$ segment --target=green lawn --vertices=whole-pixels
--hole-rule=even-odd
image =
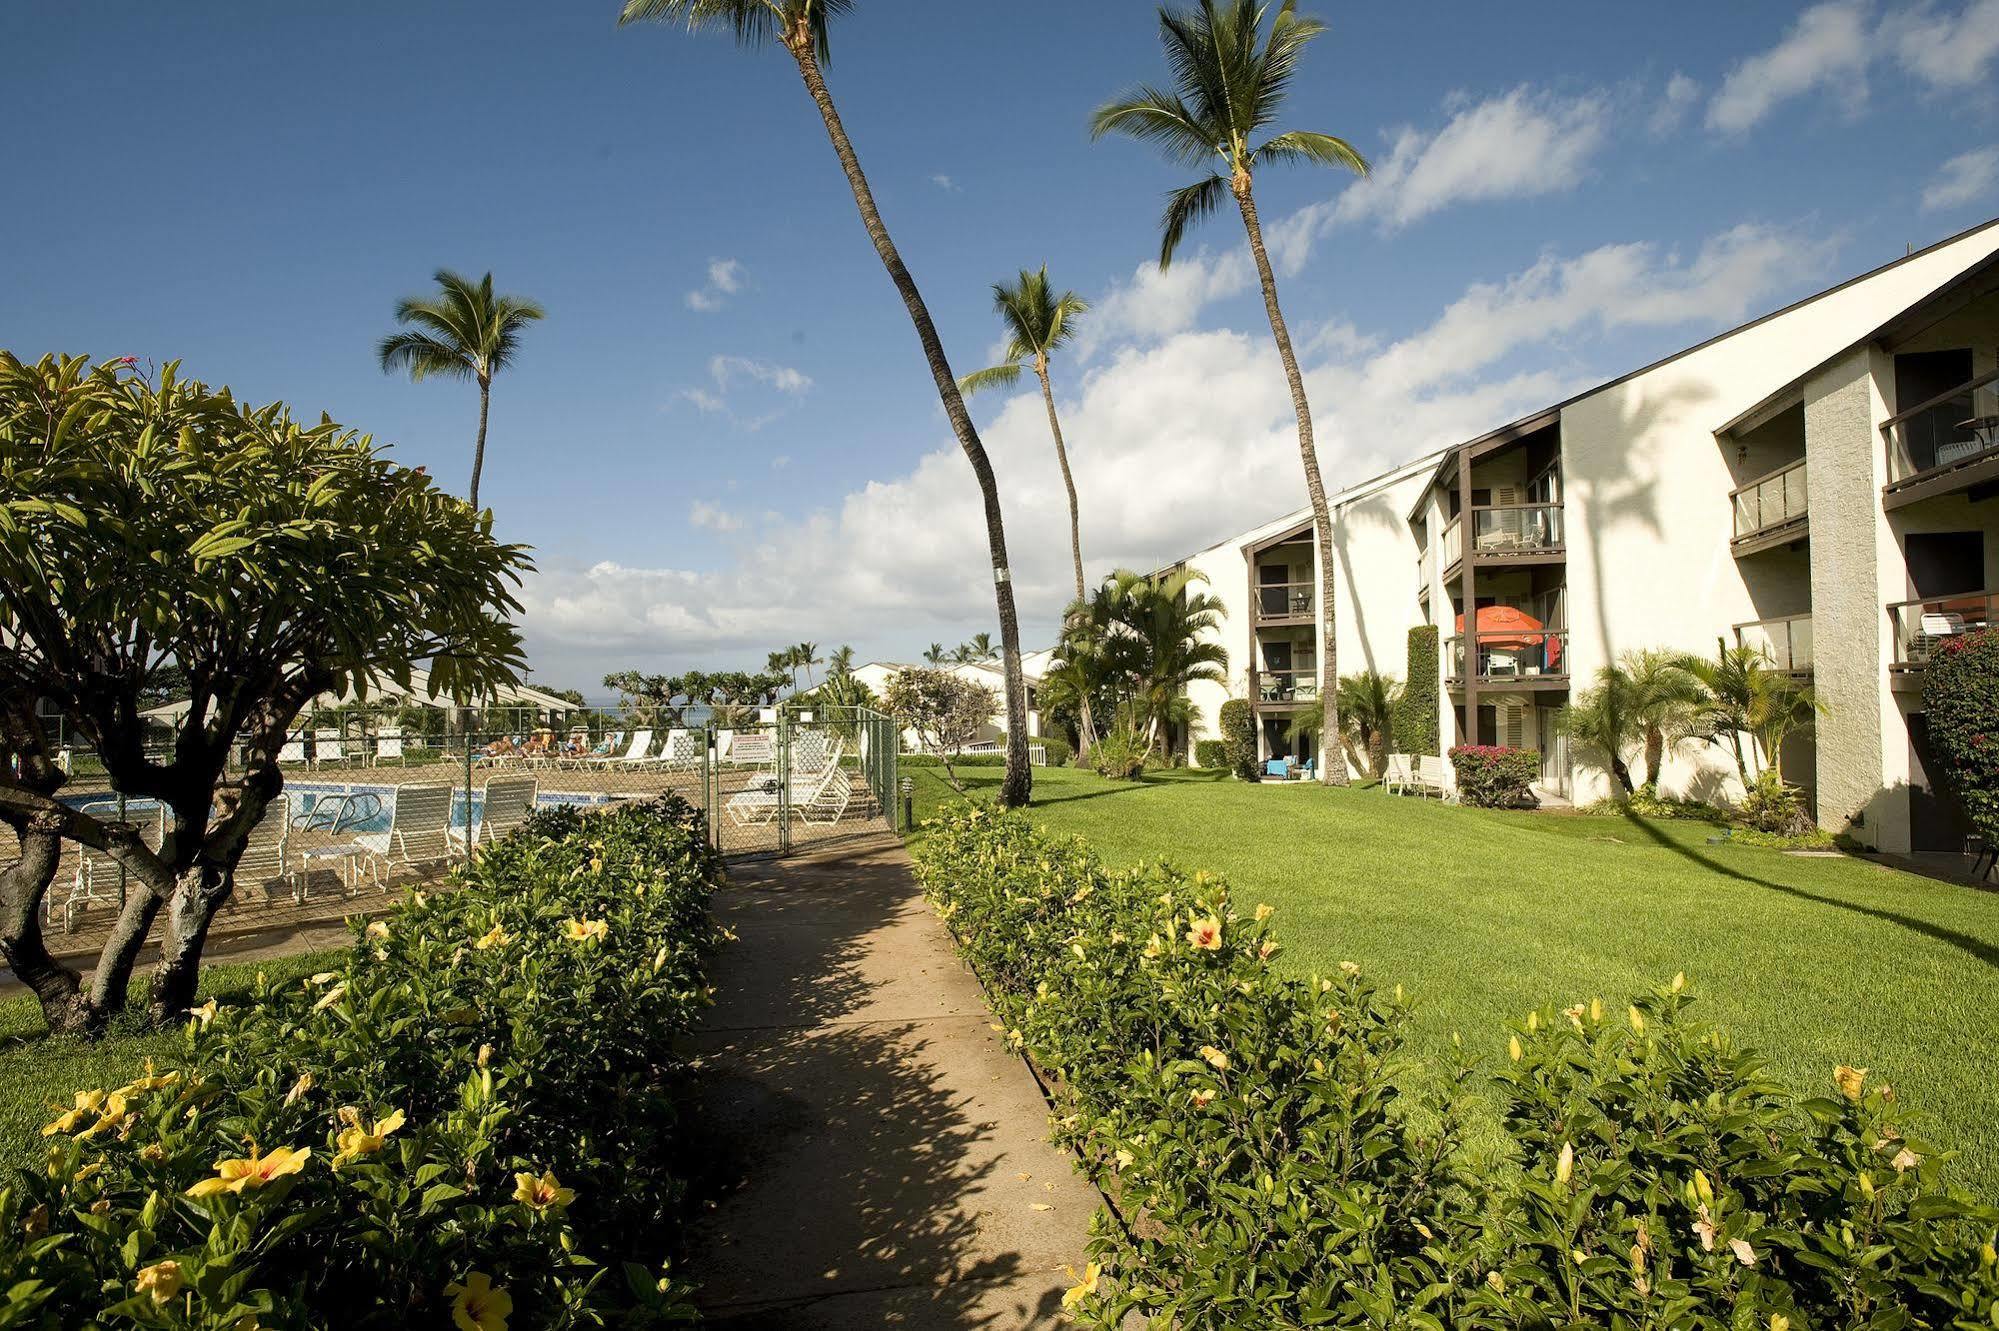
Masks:
[[[117,1087],[141,1072],[148,1056],[170,1066],[185,1046],[182,1030],[154,1031],[141,1029],[136,1018],[144,1003],[144,972],[136,980],[132,1015],[99,1042],[49,1036],[33,995],[20,994],[0,1001],[0,1178],[14,1167],[39,1163],[42,1143],[40,1129],[57,1105],[67,1106],[75,1090]],[[343,952],[317,952],[252,964],[215,966],[204,975],[200,993],[228,999],[250,989],[259,970],[276,980],[309,975],[339,962]]]
[[[1125,785],[1066,769],[1037,769],[1034,817],[1054,833],[1083,835],[1113,864],[1160,858],[1226,875],[1240,903],[1273,903],[1288,965],[1301,973],[1353,959],[1383,983],[1405,982],[1418,1003],[1419,1047],[1442,1054],[1455,1030],[1474,1048],[1502,1057],[1505,1021],[1544,1003],[1632,995],[1685,971],[1702,997],[1705,1015],[1769,1058],[1775,1072],[1801,1090],[1823,1093],[1838,1062],[1874,1068],[1922,1115],[1937,1144],[1957,1148],[1964,1178],[1994,1192],[1999,1174],[1999,894],[1953,886],[1850,858],[1808,858],[1765,849],[1706,844],[1716,830],[1700,823],[1468,810],[1365,790],[1249,785],[1184,771]],[[916,768],[919,817],[952,797],[939,771]],[[973,793],[992,794],[1001,774],[992,767],[962,769]]]

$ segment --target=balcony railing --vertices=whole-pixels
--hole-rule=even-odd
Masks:
[[[1312,614],[1315,599],[1313,585],[1307,581],[1298,583],[1262,584],[1256,588],[1256,615],[1258,619],[1270,619],[1308,617]]]
[[[1439,563],[1442,568],[1448,569],[1460,562],[1463,550],[1463,527],[1460,519],[1454,517],[1442,531],[1439,541]]]
[[[1999,371],[1994,371],[1893,416],[1881,426],[1887,442],[1888,475],[1890,487],[1999,453]]]
[[[1739,646],[1758,650],[1769,660],[1772,669],[1801,676],[1813,671],[1813,639],[1812,616],[1808,613],[1734,625],[1734,632]]]
[[[1261,703],[1281,703],[1315,701],[1319,698],[1319,678],[1317,669],[1263,670],[1250,672],[1250,688],[1252,698]]]
[[[1558,551],[1564,547],[1563,509],[1560,504],[1482,506],[1473,510],[1474,550],[1481,555]]]
[[[1733,536],[1739,540],[1786,525],[1807,516],[1809,499],[1807,462],[1801,459],[1743,486],[1730,494],[1734,515]]]
[[[1979,591],[1892,604],[1888,608],[1894,631],[1894,665],[1905,668],[1919,668],[1926,665],[1947,643],[1964,634],[1992,627],[1999,619],[1999,593]]]
[[[1476,642],[1477,676],[1480,681],[1496,681],[1538,679],[1566,679],[1568,672],[1567,632],[1563,630],[1503,630],[1478,633]],[[1452,679],[1465,679],[1465,640],[1461,634],[1448,639],[1447,654]]]
[[[1418,564],[1418,587],[1419,595],[1427,595],[1435,578],[1436,568],[1434,548],[1426,546],[1419,555]]]

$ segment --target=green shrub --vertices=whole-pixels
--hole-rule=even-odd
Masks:
[[[1066,739],[1060,736],[1049,735],[1037,738],[1032,742],[1043,746],[1046,754],[1046,765],[1053,767],[1067,767],[1074,761],[1074,749]]]
[[[1799,790],[1785,782],[1775,767],[1771,766],[1759,772],[1752,781],[1741,808],[1741,817],[1748,827],[1758,832],[1785,838],[1809,836],[1816,828]]]
[[[1205,769],[1217,769],[1230,766],[1228,745],[1225,741],[1217,739],[1196,740],[1195,747],[1195,760],[1198,767]]]
[[[1923,680],[1923,696],[1932,753],[1941,771],[1935,775],[1955,796],[1973,827],[1989,845],[1999,845],[1999,634],[1990,629],[1949,638],[1933,655]]]
[[[1999,1212],[1938,1184],[1945,1155],[1911,1134],[1892,1092],[1855,1069],[1836,1069],[1831,1095],[1795,1100],[1766,1078],[1760,1063],[1687,1015],[1692,993],[1680,978],[1618,1014],[1598,1002],[1536,1012],[1512,1031],[1498,1077],[1482,1087],[1468,1064],[1440,1076],[1410,1060],[1403,992],[1382,992],[1350,965],[1311,980],[1277,974],[1267,907],[1243,911],[1223,881],[1163,866],[1107,871],[1080,841],[1041,837],[1020,814],[957,806],[934,822],[916,857],[926,889],[985,985],[1008,1040],[1047,1073],[1058,1102],[1054,1132],[1119,1206],[1094,1226],[1093,1263],[1069,1299],[1084,1325],[1118,1328],[1129,1313],[1186,1331],[1305,1326],[1505,1329],[1557,1326],[1667,1326],[1695,1331],[1780,1327],[1987,1325],[1999,1296],[1992,1244]],[[1469,1094],[1498,1095],[1519,1170],[1460,1169],[1457,1102]]]
[[[1225,764],[1239,780],[1256,781],[1259,775],[1257,757],[1259,749],[1253,710],[1247,700],[1231,699],[1222,704],[1218,717],[1221,741],[1225,747]]]
[[[0,1191],[0,1326],[344,1327],[450,1326],[456,1304],[490,1295],[522,1327],[580,1327],[661,1319],[686,1305],[683,1285],[638,1266],[608,1280],[604,1261],[666,1248],[678,1187],[666,1168],[674,1120],[675,1043],[706,1004],[705,959],[718,940],[706,904],[721,871],[696,812],[676,797],[587,816],[573,809],[543,811],[466,871],[464,890],[422,895],[366,928],[345,968],[286,986],[261,984],[248,1004],[198,1009],[182,1066],[113,1091],[87,1091],[50,1126],[47,1165]],[[222,1181],[248,1168],[252,1181],[229,1188]]]
[[[1441,754],[1438,719],[1439,713],[1439,639],[1436,625],[1418,625],[1407,632],[1407,681],[1395,708],[1390,748],[1396,752],[1432,756]]]
[[[1460,800],[1467,806],[1484,808],[1509,808],[1530,807],[1535,803],[1530,786],[1540,776],[1541,756],[1537,750],[1480,745],[1454,746],[1449,754],[1455,773]]]
[[[1091,749],[1090,758],[1093,769],[1100,775],[1110,779],[1137,780],[1152,760],[1151,748],[1143,735],[1134,727],[1120,725],[1101,737]]]

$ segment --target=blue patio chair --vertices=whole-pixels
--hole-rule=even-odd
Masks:
[[[1281,758],[1270,760],[1266,763],[1266,775],[1279,779],[1288,779],[1289,771],[1289,759]]]

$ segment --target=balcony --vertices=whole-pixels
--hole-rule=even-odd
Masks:
[[[1568,680],[1568,636],[1565,630],[1512,630],[1480,631],[1476,636],[1476,683],[1529,689],[1566,688]],[[1458,634],[1447,641],[1446,652],[1450,680],[1461,683],[1465,680],[1465,638]]]
[[[1435,577],[1436,569],[1435,547],[1427,546],[1419,553],[1418,566],[1418,598],[1428,598]]]
[[[1807,463],[1802,458],[1734,490],[1731,494],[1733,513],[1732,552],[1738,557],[1785,545],[1807,535],[1809,497]]]
[[[1311,623],[1315,601],[1315,589],[1310,582],[1262,583],[1255,590],[1255,617],[1260,622],[1281,621]]]
[[[1941,648],[1962,635],[1992,627],[1999,619],[1999,592],[1977,591],[1888,605],[1893,634],[1891,672],[1907,676],[1920,673]]]
[[[1565,552],[1563,508],[1560,504],[1478,506],[1471,510],[1472,552],[1474,560],[1478,565],[1552,563],[1561,561]],[[1455,519],[1444,531],[1441,557],[1447,576],[1459,565],[1463,554],[1463,524]]]
[[[1734,625],[1734,632],[1738,645],[1760,651],[1769,662],[1772,669],[1800,678],[1809,678],[1813,671],[1813,644],[1812,615],[1806,613]]]
[[[1893,416],[1881,426],[1886,441],[1888,482],[1884,490],[1884,507],[1892,509],[1999,479],[1999,371],[1994,371]]]
[[[1262,670],[1250,672],[1250,695],[1258,706],[1287,706],[1305,703],[1316,703],[1319,699],[1319,678],[1316,668],[1286,670]]]

